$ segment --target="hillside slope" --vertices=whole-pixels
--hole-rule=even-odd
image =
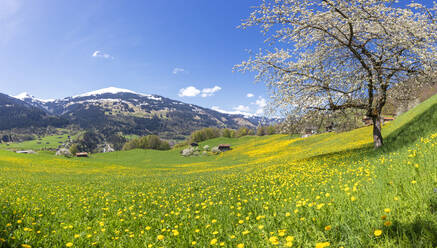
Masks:
[[[47,126],[49,125],[57,127],[62,126],[68,123],[65,119],[49,115],[44,111],[37,107],[35,107],[22,101],[4,94],[0,94],[0,130],[15,128],[20,128],[32,126],[41,127]]]
[[[162,151],[150,151],[136,150],[93,155],[89,158],[65,159],[46,152],[33,155],[15,154],[4,150],[0,152],[0,225],[4,230],[0,234],[0,247],[17,247],[24,244],[34,247],[91,247],[193,247],[312,247],[437,247],[437,178],[436,174],[437,154],[436,96],[385,126],[383,130],[387,141],[385,149],[373,150],[369,127],[339,134],[332,133],[317,135],[303,139],[279,135],[233,139],[220,138],[202,142],[211,146],[221,143],[230,143],[234,149],[216,156],[181,157],[178,150]]]

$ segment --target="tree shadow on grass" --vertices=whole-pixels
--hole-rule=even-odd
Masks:
[[[7,242],[7,241],[3,242],[0,242],[0,248],[11,248],[16,246],[13,246],[8,243]]]
[[[405,147],[410,145],[415,142],[422,137],[426,136],[430,132],[437,129],[437,104],[433,104],[428,110],[417,116],[399,128],[395,130],[386,137],[384,141],[386,145],[381,149],[385,152],[391,152]]]
[[[398,245],[401,247],[405,247],[406,244],[409,247],[437,247],[437,223],[432,221],[419,218],[416,218],[413,222],[407,223],[403,223],[396,221],[387,229],[387,234],[389,238],[399,242],[403,243]]]
[[[369,144],[362,147],[335,152],[321,154],[313,156],[307,159],[316,159],[329,157],[338,154],[350,154],[351,157],[361,157],[365,154],[367,156],[378,156],[382,154],[391,153],[411,145],[417,141],[422,137],[426,137],[431,132],[437,129],[437,104],[434,104],[426,111],[410,120],[399,128],[390,133],[388,136],[384,137],[384,146],[379,149],[374,149],[373,144]]]

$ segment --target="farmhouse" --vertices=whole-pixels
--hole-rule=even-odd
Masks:
[[[228,144],[220,144],[219,146],[218,144],[218,149],[223,152],[226,151],[231,150],[231,146]]]
[[[22,151],[16,151],[16,153],[21,154],[35,154],[36,152],[32,150],[24,150]]]
[[[362,120],[364,124],[364,125],[368,126],[373,124],[372,118],[365,116]],[[381,121],[383,125],[384,124],[387,122],[393,121],[396,118],[392,117],[381,117]]]
[[[80,153],[76,153],[76,157],[88,157],[88,153],[86,152],[78,152]]]

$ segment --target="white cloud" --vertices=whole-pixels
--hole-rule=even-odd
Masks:
[[[185,69],[181,68],[174,68],[172,72],[174,74],[176,74],[186,72]]]
[[[236,111],[240,111],[249,112],[250,110],[251,109],[247,106],[241,105],[237,105],[239,106],[232,108]]]
[[[214,86],[213,88],[204,88],[202,91],[202,92],[201,96],[205,98],[206,97],[213,96],[215,92],[217,92],[221,90],[222,88],[218,86]]]
[[[258,108],[255,113],[257,115],[263,115],[265,111],[265,107],[267,106],[267,101],[263,97],[259,97],[256,101],[251,104],[253,104],[258,106]]]
[[[228,111],[224,110],[217,106],[212,106],[211,109],[221,113],[237,115],[252,116],[253,116],[253,114],[246,112],[237,110],[233,111]]]
[[[201,90],[193,86],[188,86],[188,87],[180,89],[178,95],[181,97],[194,97],[199,95],[199,93],[202,98],[208,97],[215,95],[213,94],[221,90],[222,88],[218,86],[214,86],[213,88],[205,88]]]
[[[92,57],[99,58],[109,59],[113,59],[114,57],[109,54],[101,52],[101,51],[96,50],[92,55]]]
[[[188,86],[190,87],[183,88],[179,90],[179,94],[177,94],[181,97],[194,97],[200,94],[201,91],[195,87],[193,86]]]
[[[259,115],[257,116],[262,115],[264,114],[264,108],[260,108],[256,110],[255,115]]]
[[[255,94],[249,93],[245,96],[248,98],[251,98],[255,96],[253,95]]]
[[[263,108],[267,106],[267,102],[266,101],[263,97],[259,97],[256,101],[255,104],[261,108]]]

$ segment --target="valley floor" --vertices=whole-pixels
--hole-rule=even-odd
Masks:
[[[341,134],[330,133],[312,136],[305,139],[279,135],[233,139],[220,138],[204,142],[200,146],[230,143],[234,149],[217,156],[181,157],[178,150],[164,151],[151,151],[137,150],[95,155],[88,159],[63,159],[44,152],[34,155],[16,154],[0,149],[0,247],[240,247],[436,247],[437,241],[437,95],[383,128],[387,144],[384,149],[376,151],[371,148],[371,127],[364,128]]]

